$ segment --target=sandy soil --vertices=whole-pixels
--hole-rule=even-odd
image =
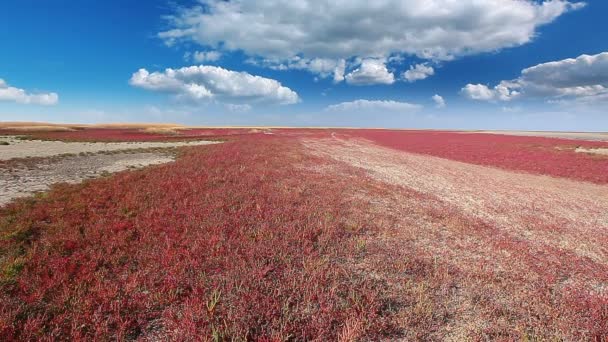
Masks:
[[[0,142],[8,142],[10,145],[0,145],[0,160],[9,160],[15,158],[42,157],[49,157],[64,154],[93,153],[105,151],[116,151],[136,149],[181,147],[184,146],[194,146],[212,144],[217,142],[205,141],[181,142],[131,142],[109,143],[90,143],[51,141],[31,140],[19,140],[12,136],[0,137]]]
[[[592,149],[580,148],[580,147],[576,149],[575,152],[582,153],[586,153],[604,155],[608,155],[608,148],[600,148]]]
[[[133,168],[138,168],[146,166],[171,162],[175,159],[172,155],[155,152],[140,152],[136,153],[102,154],[79,156],[71,156],[55,159],[45,159],[33,166],[24,165],[7,169],[0,169],[0,206],[5,204],[16,198],[29,196],[37,192],[48,190],[50,185],[63,182],[72,183],[77,183],[87,179],[100,176],[106,173],[111,173]]]

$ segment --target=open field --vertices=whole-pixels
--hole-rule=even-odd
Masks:
[[[112,154],[90,153],[80,156],[39,155],[32,166],[12,154],[0,166],[1,180],[46,177],[51,183],[68,181],[47,176],[49,171],[61,175],[81,174],[74,184],[60,183],[41,195],[13,200],[0,208],[0,340],[74,339],[127,340],[371,340],[525,340],[604,341],[608,334],[608,156],[598,152],[608,148],[608,142],[566,139],[562,137],[504,135],[466,132],[333,129],[256,128],[153,130],[87,127],[70,130],[24,132],[32,138],[71,141],[151,141],[157,144],[182,140],[217,139],[223,143],[183,147],[177,153],[143,150]],[[128,157],[128,163],[151,159],[162,164],[97,178],[102,171]],[[23,181],[11,183],[11,191],[25,191],[36,186]],[[41,142],[20,140],[1,149]],[[44,140],[47,147],[67,144]]]

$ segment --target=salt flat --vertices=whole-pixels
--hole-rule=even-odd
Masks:
[[[13,136],[0,137],[0,143],[5,142],[10,145],[0,145],[0,160],[9,160],[15,158],[44,157],[48,157],[65,154],[92,153],[111,151],[116,151],[138,149],[164,148],[205,145],[217,143],[212,141],[167,142],[114,142],[110,143],[102,142],[70,142],[54,141],[32,140],[20,140]]]

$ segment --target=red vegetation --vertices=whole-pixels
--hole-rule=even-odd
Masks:
[[[172,133],[166,132],[149,132],[138,129],[110,128],[86,128],[72,131],[20,131],[0,130],[0,134],[11,135],[26,135],[36,139],[51,140],[73,141],[96,142],[116,142],[120,141],[124,142],[139,141],[162,141],[185,140],[197,139],[213,137],[214,138],[220,138],[241,135],[259,134],[260,131],[248,129],[182,129],[176,130]]]
[[[488,203],[488,207],[456,206],[431,185],[429,192],[415,191],[404,175],[415,166],[394,156],[406,154],[375,147],[363,152],[364,144],[334,149],[347,139],[364,138],[395,149],[471,163],[606,184],[606,158],[572,152],[576,146],[603,147],[607,144],[570,140],[461,133],[364,130],[300,130],[272,129],[272,136],[261,130],[183,130],[180,137],[234,137],[224,144],[186,148],[175,163],[122,173],[76,185],[58,184],[50,192],[0,208],[0,340],[302,340],[378,340],[398,338],[409,340],[605,340],[608,336],[608,310],[605,217],[596,193],[588,194],[598,205],[588,211],[565,205],[568,189],[536,202],[531,214],[497,199],[513,184],[526,191],[525,184],[513,183],[462,196],[475,203]],[[120,130],[101,129],[72,132],[52,132],[63,139],[120,140],[170,139],[175,136]],[[356,167],[368,166],[370,173],[330,158],[313,156],[310,140],[319,141],[317,150],[331,155],[344,154]],[[387,169],[387,159],[406,170],[385,182],[369,177]],[[450,163],[441,172],[454,171],[456,162],[423,157],[435,162]],[[458,189],[460,177],[440,189]],[[576,211],[584,220],[567,213],[560,217],[560,209]],[[601,188],[593,184],[582,184],[591,189]]]
[[[355,239],[373,226],[364,217],[365,205],[347,196],[358,188],[357,183],[346,179],[334,179],[309,170],[325,163],[304,154],[295,141],[259,136],[244,140],[200,148],[191,148],[175,163],[86,182],[80,185],[58,185],[46,196],[16,202],[0,210],[0,262],[3,272],[0,276],[0,339],[111,339],[194,340],[203,336],[218,340],[350,339],[380,331],[379,305],[373,281],[349,270],[349,263],[357,254]]]
[[[339,132],[353,137],[364,138],[380,145],[404,151],[430,155],[468,163],[497,167],[509,170],[514,170],[604,184],[608,183],[608,157],[575,152],[576,147],[581,146],[587,148],[608,148],[608,143],[540,137],[531,137],[488,134],[429,131],[356,130],[355,130],[345,130]]]

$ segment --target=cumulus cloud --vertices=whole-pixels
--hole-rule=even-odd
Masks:
[[[258,59],[252,58],[247,61],[247,63],[268,68],[275,70],[306,70],[316,74],[323,78],[332,77],[334,82],[337,83],[343,81],[346,67],[346,61],[342,59],[338,60],[322,58],[307,59],[299,56],[295,56],[286,60],[274,59]]]
[[[435,71],[433,67],[424,63],[422,64],[418,64],[410,66],[410,69],[403,73],[402,78],[411,83],[416,81],[425,79],[430,76],[434,75]]]
[[[499,84],[492,88],[482,84],[467,84],[465,87],[461,89],[461,93],[466,97],[473,100],[484,101],[509,101],[519,96],[520,92],[517,90],[520,89],[518,84],[513,82],[503,81]]]
[[[479,84],[468,84],[462,89],[462,93],[467,97],[474,100],[491,101],[497,100],[508,101],[516,97],[545,98],[552,102],[559,101],[574,101],[585,102],[602,101],[608,98],[608,51],[595,55],[582,55],[576,58],[572,58],[540,64],[523,70],[518,78],[508,81],[502,81],[493,88]]]
[[[376,59],[371,58],[362,60],[358,68],[355,69],[344,77],[347,83],[353,85],[362,85],[385,84],[393,84],[395,81],[395,77],[387,68],[384,59]]]
[[[187,58],[189,57],[194,61],[198,63],[209,62],[213,62],[217,61],[221,58],[222,54],[220,52],[216,51],[195,51],[194,53],[185,55],[187,56],[186,60],[190,58]]]
[[[421,105],[405,102],[401,102],[389,100],[370,100],[360,99],[349,102],[344,102],[326,107],[325,111],[332,112],[370,112],[374,113],[383,112],[391,112],[410,113],[418,111],[423,108]]]
[[[446,103],[443,97],[437,94],[436,94],[432,96],[432,99],[435,103],[436,108],[444,108],[446,105]]]
[[[52,105],[57,104],[59,98],[57,93],[28,93],[26,90],[10,86],[2,79],[0,79],[0,101],[8,101],[23,104]]]
[[[429,60],[449,60],[462,56],[495,51],[528,43],[537,36],[537,29],[542,25],[550,23],[566,12],[583,7],[584,3],[571,0],[459,0],[395,0],[375,1],[361,0],[339,1],[309,0],[294,1],[284,0],[198,0],[199,4],[192,7],[182,7],[169,17],[169,29],[157,35],[169,45],[184,41],[194,42],[209,49],[229,51],[241,51],[250,57],[279,61],[289,68],[293,67],[290,61],[296,57],[306,60],[304,69],[329,75],[334,73],[335,67],[313,67],[312,61],[331,61],[335,63],[345,60],[376,58],[387,58],[393,56],[414,56]],[[339,71],[334,79],[340,80]]]
[[[133,74],[130,80],[131,85],[148,90],[173,94],[179,99],[194,101],[207,101],[213,99],[220,102],[233,101],[265,102],[279,104],[293,104],[299,102],[298,94],[275,80],[254,75],[244,72],[236,72],[219,67],[202,65],[185,67],[178,69],[167,69],[162,72],[150,72],[145,69],[141,69]]]

